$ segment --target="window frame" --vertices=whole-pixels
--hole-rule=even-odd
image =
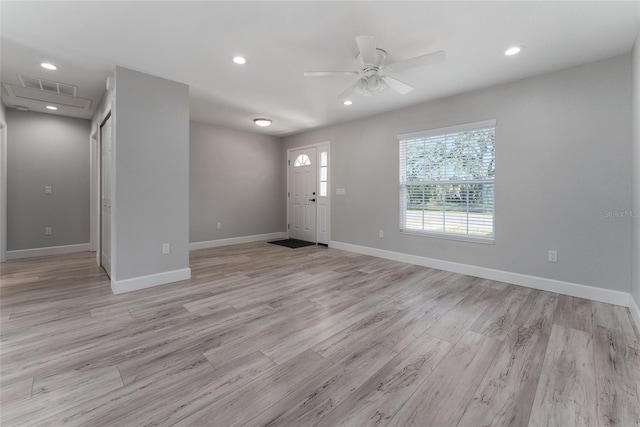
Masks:
[[[496,196],[495,148],[497,136],[497,119],[491,119],[482,121],[432,129],[423,131],[401,134],[397,135],[398,146],[399,186],[399,214],[400,232],[404,234],[453,240],[487,244],[495,244],[496,236],[496,226],[495,222],[497,201]],[[492,234],[488,237],[457,233],[410,229],[406,229],[406,217],[407,207],[406,186],[407,188],[406,175],[402,176],[403,171],[401,167],[403,161],[406,166],[406,152],[405,159],[400,158],[403,154],[401,148],[402,144],[408,140],[434,137],[480,129],[494,127],[494,152],[493,156],[494,166],[494,171],[493,178],[488,179],[468,180],[447,180],[427,181],[421,182],[421,185],[458,185],[463,183],[468,184],[475,181],[479,184],[493,184],[493,190]]]

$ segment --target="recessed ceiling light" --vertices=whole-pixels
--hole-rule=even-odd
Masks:
[[[49,70],[57,70],[57,67],[53,64],[45,62],[44,62],[40,64],[41,66],[42,67]]]
[[[56,106],[48,105],[45,107],[50,110],[57,110],[58,108]]]
[[[271,125],[272,124],[272,120],[267,118],[257,118],[253,120],[255,124],[262,127],[266,127]]]
[[[14,107],[18,110],[21,111],[29,111],[29,108],[27,107],[18,105],[18,106]]]
[[[342,103],[346,106],[349,106],[353,104],[354,103],[350,100],[346,100]]]
[[[237,64],[242,65],[246,63],[246,59],[245,58],[240,56],[237,56],[233,58],[233,62]]]
[[[521,47],[519,47],[515,46],[510,48],[505,51],[505,55],[508,56],[512,56],[517,54],[521,51]]]

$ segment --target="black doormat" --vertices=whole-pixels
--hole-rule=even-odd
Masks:
[[[291,248],[298,248],[308,246],[315,245],[315,243],[311,242],[294,239],[285,239],[283,240],[272,241],[268,243],[270,243],[274,244]]]

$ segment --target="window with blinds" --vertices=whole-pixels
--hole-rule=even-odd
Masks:
[[[488,121],[408,134],[399,135],[400,189],[400,228],[402,232],[415,233],[435,236],[489,241],[494,241],[494,220],[495,136],[496,120]]]

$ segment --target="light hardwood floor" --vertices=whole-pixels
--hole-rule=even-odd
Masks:
[[[640,344],[627,308],[619,307],[321,247],[290,249],[264,243],[253,243],[191,252],[192,280],[117,296],[112,295],[107,277],[94,264],[94,254],[84,253],[2,263],[0,305],[1,421],[3,426],[43,425],[134,426],[156,425],[265,426],[383,426],[631,426],[640,425]]]

